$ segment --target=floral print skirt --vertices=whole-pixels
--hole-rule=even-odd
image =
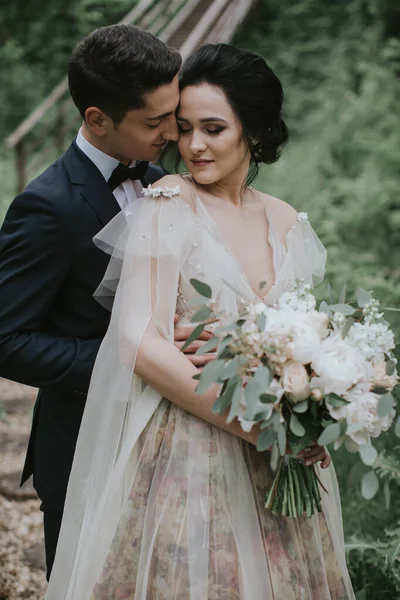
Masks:
[[[204,422],[163,400],[142,434],[128,495],[114,538],[101,573],[90,600],[349,600],[354,598],[344,559],[344,550],[338,543],[324,511],[310,518],[277,517],[264,508],[264,498],[272,479],[267,456],[248,444]]]

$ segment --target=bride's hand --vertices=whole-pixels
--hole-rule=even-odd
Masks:
[[[214,336],[207,331],[203,331],[199,338],[190,344],[184,351],[185,354],[193,365],[197,367],[202,367],[216,357],[215,353],[208,353],[198,356],[194,353],[206,343],[209,340]],[[180,351],[183,346],[194,329],[194,327],[181,326],[177,325],[179,319],[179,315],[175,315],[174,344]]]

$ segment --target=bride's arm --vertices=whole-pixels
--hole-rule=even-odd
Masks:
[[[177,406],[203,420],[255,445],[259,430],[255,426],[250,433],[244,432],[237,420],[229,424],[226,421],[226,417],[212,412],[212,407],[216,399],[219,386],[213,385],[205,393],[199,394],[194,391],[198,383],[192,377],[200,371],[189,361],[187,357],[168,341],[162,338],[152,321],[146,329],[138,349],[134,371],[138,376]]]

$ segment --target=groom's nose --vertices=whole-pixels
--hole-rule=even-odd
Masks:
[[[165,140],[172,141],[176,141],[179,139],[179,135],[178,128],[176,120],[175,115],[173,114],[165,120],[165,128],[163,131],[163,137]]]

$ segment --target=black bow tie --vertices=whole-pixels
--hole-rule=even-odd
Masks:
[[[144,161],[138,163],[135,167],[129,167],[123,164],[124,163],[119,163],[112,173],[107,183],[113,192],[120,184],[129,179],[134,180],[138,180],[142,178],[145,174],[147,170],[148,166],[148,162]]]

